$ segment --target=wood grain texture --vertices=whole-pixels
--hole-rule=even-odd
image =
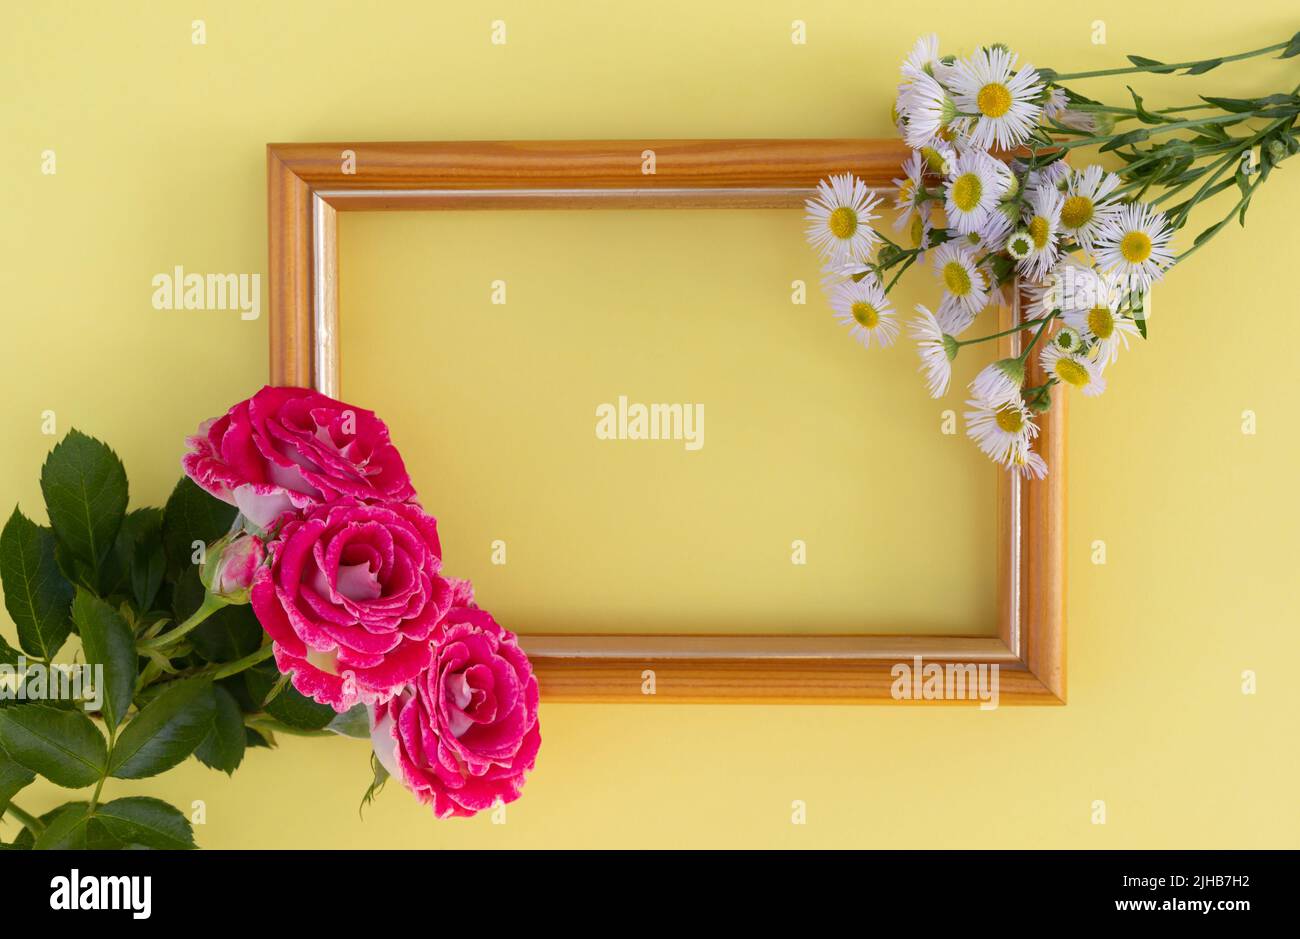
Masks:
[[[525,208],[682,208],[797,207],[821,178],[852,171],[874,188],[888,188],[909,152],[900,141],[834,140],[696,140],[270,144],[267,151],[271,382],[339,392],[337,211]],[[1065,410],[1061,395],[1052,410],[1041,421],[1040,450],[1053,469],[1047,480],[1016,482],[1004,473],[997,480],[999,635],[985,638],[939,636],[555,635],[521,637],[548,701],[900,703],[891,694],[896,663],[933,662],[998,666],[1000,704],[1064,704],[1065,695]],[[654,174],[643,172],[646,150],[654,150]],[[655,694],[644,693],[646,672],[654,674]],[[1016,312],[1009,306],[1000,315],[1008,326]],[[977,700],[963,700],[937,703],[977,705]]]

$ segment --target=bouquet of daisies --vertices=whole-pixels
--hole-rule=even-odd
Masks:
[[[904,61],[892,118],[912,153],[903,164],[894,200],[898,243],[873,226],[883,199],[850,173],[823,181],[807,204],[808,240],[826,261],[826,285],[835,315],[864,346],[892,344],[900,330],[888,296],[904,271],[918,261],[931,264],[943,290],[933,308],[919,305],[910,327],[931,397],[947,393],[952,363],[963,347],[1023,332],[1027,337],[1019,354],[987,365],[971,383],[966,432],[989,458],[1021,474],[1041,479],[1049,469],[1034,449],[1035,417],[1051,408],[1053,389],[1064,384],[1092,397],[1106,390],[1106,369],[1136,336],[1145,338],[1149,290],[1162,276],[1237,217],[1243,225],[1250,200],[1274,167],[1298,150],[1299,89],[1250,99],[1204,97],[1186,106],[1150,110],[1131,88],[1131,106],[1112,106],[1082,96],[1063,82],[1125,73],[1202,74],[1228,62],[1275,52],[1283,59],[1300,54],[1300,32],[1288,41],[1240,54],[1177,64],[1130,55],[1131,66],[1069,75],[1033,67],[1000,43],[981,47],[965,58],[941,54],[937,36],[922,37]],[[1172,250],[1174,237],[1199,202],[1235,186],[1241,194],[1234,206],[1179,255]],[[1009,291],[1020,291],[1022,318],[1011,330],[973,337],[965,335],[983,308],[1010,300]],[[1066,158],[1083,146],[1111,155],[1114,169]],[[1029,356],[1038,355],[1043,381],[1027,387]]]

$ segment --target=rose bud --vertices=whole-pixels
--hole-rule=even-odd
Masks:
[[[266,558],[266,551],[262,541],[253,535],[241,534],[230,540],[224,539],[209,547],[206,555],[206,559],[200,570],[200,578],[210,593],[230,603],[248,603],[250,589],[256,574]]]

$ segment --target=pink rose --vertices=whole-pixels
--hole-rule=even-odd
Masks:
[[[209,493],[235,506],[257,527],[266,527],[283,512],[351,498],[364,502],[409,501],[415,493],[399,453],[390,441],[388,427],[370,411],[357,408],[309,389],[266,386],[251,398],[235,405],[223,416],[204,422],[186,442],[192,450],[182,460],[185,473]]]
[[[540,745],[538,685],[530,663],[513,634],[499,625],[488,612],[469,606],[456,606],[446,615],[433,636],[434,660],[415,682],[375,710],[372,740],[378,760],[424,803],[431,803],[437,817],[470,816],[494,806],[497,800],[508,804],[520,796],[526,773],[533,768]]]
[[[207,576],[207,571],[203,571],[205,581],[211,593],[224,597],[234,602],[245,602],[255,576],[265,560],[266,552],[262,541],[254,535],[241,534],[221,547],[220,542],[212,547],[218,550],[217,558],[209,560],[214,564],[210,580]]]
[[[270,564],[258,569],[250,598],[260,623],[274,641],[276,663],[299,691],[342,712],[359,701],[379,704],[427,668],[432,658],[430,634],[452,604],[454,586],[440,576],[441,556],[435,520],[412,504],[370,505],[349,501],[309,509],[300,516],[289,516],[270,546]]]

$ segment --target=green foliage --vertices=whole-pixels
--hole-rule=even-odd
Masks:
[[[128,479],[120,461],[106,444],[74,430],[52,449],[40,473],[49,527],[40,526],[16,507],[0,533],[0,570],[6,607],[16,627],[19,649],[0,638],[0,663],[15,669],[24,656],[27,670],[20,681],[23,694],[0,693],[0,813],[25,825],[6,849],[133,848],[179,849],[195,847],[191,824],[178,809],[145,795],[100,802],[106,778],[141,779],[168,771],[192,755],[206,766],[230,775],[241,765],[248,748],[275,746],[274,731],[323,735],[337,715],[287,687],[270,702],[264,701],[277,676],[263,632],[249,606],[207,603],[195,560],[196,542],[209,545],[226,535],[238,521],[236,510],[183,478],[162,507],[127,508]],[[86,793],[35,819],[12,803],[38,777]],[[77,700],[60,699],[47,692],[54,682],[47,667],[55,656],[95,668]],[[357,733],[366,720],[363,710],[338,717],[334,733]],[[80,637],[81,653],[63,649],[72,633]]]
[[[16,508],[0,534],[0,578],[3,584],[6,608],[17,627],[20,647],[27,655],[48,661],[62,646],[70,631],[69,606],[73,596],[73,588],[63,575],[56,561],[55,535],[51,530],[34,524]]]

